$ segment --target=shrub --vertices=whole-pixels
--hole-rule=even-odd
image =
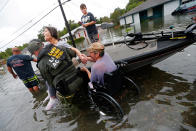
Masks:
[[[77,44],[83,42],[85,38],[83,37],[78,38],[74,39],[76,45]],[[72,44],[71,40],[68,40],[67,43]]]

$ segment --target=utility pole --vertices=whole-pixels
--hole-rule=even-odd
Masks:
[[[61,0],[58,0],[61,11],[65,22],[66,27],[70,36],[73,46],[76,48],[76,46],[72,35],[71,32],[68,22],[66,18],[65,13],[62,6]],[[72,0],[70,0],[65,1],[68,2]]]

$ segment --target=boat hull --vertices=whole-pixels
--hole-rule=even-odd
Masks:
[[[194,40],[190,40],[184,39],[186,40],[182,40],[166,41],[159,41],[157,42],[157,46],[158,46],[156,50],[149,52],[143,53],[139,55],[135,56],[133,56],[123,59],[115,61],[115,63],[120,63],[118,62],[123,61],[127,63],[127,71],[132,71],[137,69],[148,65],[152,65],[160,62],[175,54],[195,42]]]

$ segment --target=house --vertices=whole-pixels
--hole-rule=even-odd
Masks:
[[[80,26],[71,31],[72,36],[76,39],[82,37],[87,38],[85,39],[89,39],[87,35],[87,33],[84,27]],[[65,35],[61,37],[61,39],[66,40],[70,39],[69,38],[69,33],[65,34]],[[96,26],[98,29],[99,31],[101,24],[96,24]]]
[[[71,31],[71,33],[74,38],[78,38],[82,36],[85,37],[86,33],[85,29],[81,26],[78,27]],[[65,34],[65,35],[61,37],[61,39],[68,40],[69,38],[69,33]]]
[[[130,25],[139,24],[146,20],[155,18],[159,17],[163,17],[169,15],[181,4],[182,0],[147,0],[147,1],[138,6],[126,13],[122,16],[120,18],[120,25]]]

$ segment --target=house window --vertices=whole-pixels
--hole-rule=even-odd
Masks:
[[[125,20],[126,19],[122,18],[120,20],[120,25],[125,25]]]
[[[130,16],[128,16],[125,18],[126,22],[126,24],[130,24],[133,23],[133,19],[131,14]]]
[[[149,17],[153,16],[153,9],[151,8],[147,10],[147,16]]]

